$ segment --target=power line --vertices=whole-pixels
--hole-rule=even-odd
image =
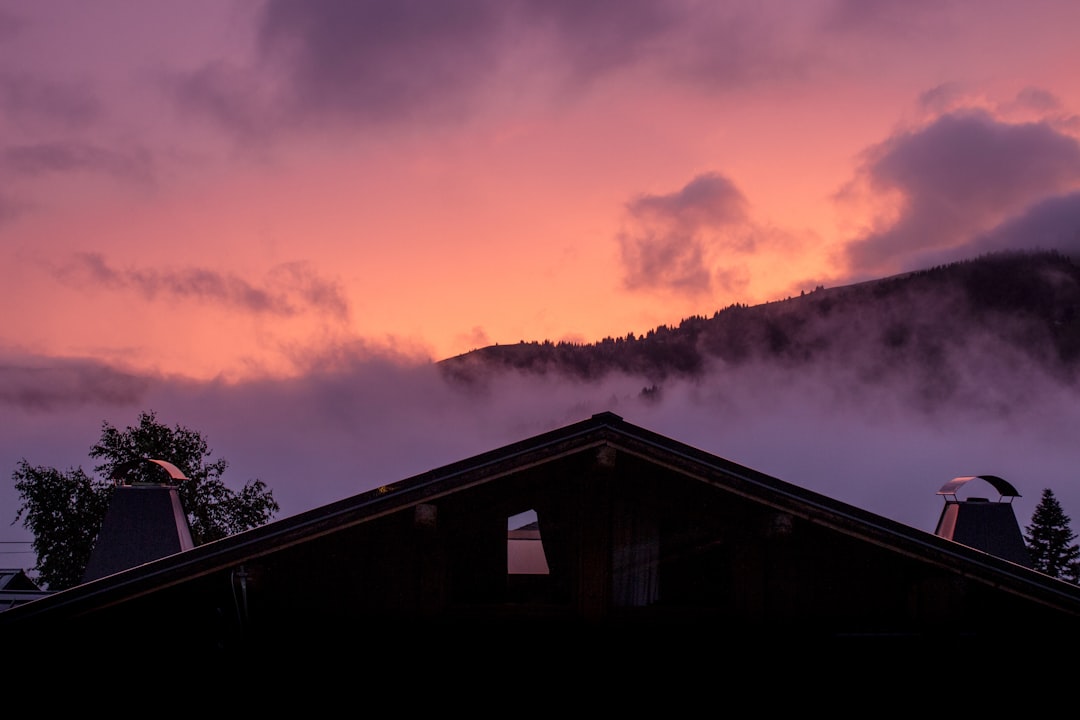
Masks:
[[[29,554],[34,554],[33,549],[18,550],[12,549],[0,549],[0,555]],[[31,546],[33,542],[29,541],[0,541],[0,546],[15,545],[20,545]]]

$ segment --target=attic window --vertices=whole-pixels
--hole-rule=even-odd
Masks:
[[[509,575],[548,575],[550,571],[546,559],[536,513],[533,509],[507,517],[507,571]]]

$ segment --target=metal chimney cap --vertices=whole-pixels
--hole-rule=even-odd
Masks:
[[[1001,477],[990,475],[979,475],[975,476],[969,476],[957,477],[947,483],[936,493],[940,495],[950,495],[955,496],[959,488],[966,483],[975,479],[981,479],[987,482],[994,487],[1002,497],[1020,497],[1020,494],[1015,487]]]
[[[122,484],[126,476],[134,467],[143,463],[154,463],[165,469],[171,479],[175,481],[180,481],[188,479],[178,467],[172,463],[161,459],[139,458],[121,464],[116,467],[112,475],[112,479],[118,484]]]

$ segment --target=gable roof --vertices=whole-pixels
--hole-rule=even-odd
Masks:
[[[12,607],[26,603],[48,595],[48,591],[41,590],[36,583],[27,576],[24,570],[16,568],[2,568],[0,572],[0,612]]]
[[[761,531],[761,539],[784,533],[795,523],[824,532],[964,584],[968,596],[983,592],[1003,596],[1022,607],[1049,614],[1053,621],[1071,623],[1063,629],[1076,631],[1072,621],[1080,621],[1080,588],[1010,561],[869,512],[743,466],[627,422],[613,413],[605,412],[573,424],[353,496],[267,525],[103,577],[0,614],[0,633],[89,617],[103,610],[133,605],[140,599],[217,576],[246,577],[247,569],[268,562],[278,563],[288,553],[302,554],[318,542],[409,512],[451,502],[455,497],[479,493],[524,476],[532,484],[551,483],[553,477],[570,476],[583,457],[601,465],[625,462],[639,474],[645,470],[723,495],[768,511],[776,527]],[[356,565],[364,560],[351,546],[344,561]],[[317,561],[306,555],[290,567],[301,569]],[[324,581],[329,565],[311,572]],[[386,546],[367,549],[369,555],[386,553]],[[849,588],[859,586],[856,577]],[[890,597],[889,603],[904,602]]]

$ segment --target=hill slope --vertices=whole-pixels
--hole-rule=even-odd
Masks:
[[[447,379],[474,385],[498,373],[555,374],[583,381],[598,380],[614,372],[642,377],[646,393],[657,390],[669,379],[692,379],[754,364],[793,371],[828,368],[839,381],[894,385],[899,379],[930,403],[946,401],[960,388],[959,377],[977,373],[979,382],[1016,382],[1021,373],[1036,372],[1072,384],[1080,367],[1080,265],[1057,252],[1014,252],[997,254],[874,281],[814,291],[795,298],[754,306],[732,305],[708,317],[688,317],[676,327],[661,326],[637,337],[608,338],[593,344],[537,342],[489,346],[439,363]]]

